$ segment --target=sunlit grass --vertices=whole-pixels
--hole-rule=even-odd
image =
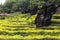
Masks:
[[[21,14],[20,12],[16,12],[15,14],[13,13],[12,16],[9,16],[9,17],[5,17],[5,19],[4,20],[0,20],[0,32],[2,32],[2,34],[0,33],[0,38],[4,38],[4,39],[11,39],[12,38],[12,39],[34,39],[34,38],[41,39],[41,38],[47,38],[48,37],[48,38],[58,38],[59,39],[60,38],[60,30],[58,25],[54,25],[54,26],[51,25],[47,27],[41,27],[46,29],[41,29],[41,28],[40,29],[36,29],[36,25],[32,23],[34,23],[34,21],[37,15],[34,15],[30,17],[29,19],[28,18],[30,16],[29,13],[28,14]],[[52,22],[60,22],[60,19],[54,19],[52,18]],[[27,36],[21,36],[21,34],[19,34],[19,33],[22,33],[22,35],[24,34],[24,35],[26,35],[26,34],[23,33],[27,33]],[[53,16],[60,16],[60,14],[58,15],[58,14],[55,14]],[[53,28],[54,30],[48,29],[48,28]],[[43,32],[43,34],[41,35],[41,32]],[[15,33],[18,33],[18,34],[15,35]],[[55,34],[54,33],[57,33],[57,35]],[[51,34],[48,34],[48,33],[51,33]],[[31,28],[32,26],[33,28]],[[29,33],[31,33],[30,35]],[[53,33],[53,32],[55,32]],[[6,33],[4,34],[4,33]],[[12,35],[14,35],[12,36]],[[28,19],[28,20],[27,19]],[[48,30],[47,30],[48,29]],[[40,33],[40,34],[39,33]],[[54,35],[53,35],[54,34]],[[54,35],[55,35],[55,36]]]

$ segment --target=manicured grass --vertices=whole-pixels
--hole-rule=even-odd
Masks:
[[[50,26],[47,27],[42,27],[38,29],[38,28],[36,29],[36,25],[34,24],[34,21],[37,15],[34,15],[30,17],[29,13],[28,14],[21,14],[20,12],[15,12],[15,13],[13,13],[13,14],[11,13],[13,15],[7,17],[7,15],[4,20],[0,20],[0,38],[3,38],[3,39],[23,39],[23,40],[28,40],[28,39],[55,38],[59,39],[60,38],[60,19],[54,19],[53,17],[51,21],[52,21],[52,24]],[[55,14],[53,16],[60,16],[60,14],[58,15],[58,14]],[[28,17],[30,17],[29,20]],[[28,20],[27,19],[28,19]]]

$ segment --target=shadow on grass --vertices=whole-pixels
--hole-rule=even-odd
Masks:
[[[54,19],[60,19],[60,16],[53,16]]]
[[[57,22],[53,21],[52,20],[51,25],[47,26],[39,27],[36,29],[44,29],[49,30],[49,29],[53,30],[56,29],[60,29],[60,22]]]
[[[48,38],[38,39],[34,38],[36,39],[0,39],[3,40],[60,40],[60,39],[52,38]]]
[[[44,38],[40,39],[32,39],[35,40],[60,40],[60,39],[52,38]]]
[[[51,25],[55,26],[54,25],[60,26],[60,22],[56,22],[52,21],[51,24]]]

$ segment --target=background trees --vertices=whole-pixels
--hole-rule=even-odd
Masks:
[[[44,0],[6,0],[5,4],[1,5],[3,4],[0,4],[0,12],[3,13],[8,13],[20,11],[20,12],[23,11],[21,12],[27,11],[29,8],[32,9],[36,6],[33,4],[37,4],[39,9],[40,8],[41,8],[44,3]],[[59,4],[60,2],[60,0],[48,0],[56,4]]]

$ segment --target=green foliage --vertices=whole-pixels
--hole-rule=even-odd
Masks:
[[[34,4],[37,4],[39,9],[40,8],[41,8],[44,3],[44,0],[6,0],[6,1],[4,5],[0,5],[0,13],[9,13],[14,12],[27,10],[29,8],[34,8]],[[59,4],[60,2],[60,0],[48,0],[56,4]]]

